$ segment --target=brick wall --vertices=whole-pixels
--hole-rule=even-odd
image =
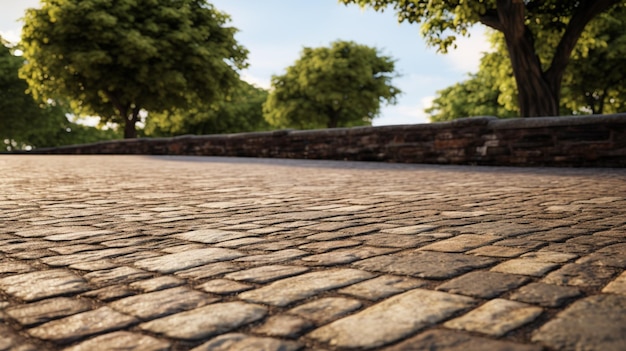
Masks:
[[[502,119],[491,117],[475,117],[440,123],[393,126],[347,128],[302,131],[288,130],[269,132],[198,136],[182,136],[170,138],[136,139],[36,150],[30,153],[43,154],[128,154],[225,156],[378,161],[406,163],[463,164],[514,166],[537,166],[626,167],[626,113],[613,115]]]

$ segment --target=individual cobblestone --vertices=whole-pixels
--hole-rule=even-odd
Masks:
[[[285,341],[272,338],[264,337],[249,336],[244,334],[236,333],[222,335],[191,350],[193,351],[217,351],[240,350],[252,350],[275,351],[295,351],[300,349],[303,346],[293,341]]]
[[[89,289],[84,279],[64,269],[55,269],[26,273],[0,278],[0,289],[11,295],[22,299],[26,301],[32,301],[67,294],[81,292]]]
[[[471,272],[451,280],[437,287],[437,290],[444,291],[451,293],[482,298],[493,298],[522,285],[529,281],[529,278],[517,275],[485,271],[479,271],[475,272]]]
[[[546,307],[560,307],[568,301],[582,294],[580,290],[574,287],[553,285],[552,284],[536,283],[532,283],[522,287],[511,295],[510,299],[523,302],[540,305]]]
[[[626,271],[623,273],[608,284],[602,289],[602,292],[607,293],[613,293],[617,294],[626,295]]]
[[[595,295],[575,302],[562,312],[535,332],[531,340],[539,342],[555,349],[564,350],[607,350],[616,351],[623,350],[626,343],[626,315],[623,311],[626,307],[626,297],[618,295]]]
[[[501,336],[510,331],[535,320],[542,312],[542,308],[536,307],[522,303],[501,299],[493,299],[476,309],[460,317],[449,321],[443,324],[448,328],[459,329],[486,334],[494,336]]]
[[[362,347],[367,348],[374,348],[393,342],[446,318],[457,312],[471,307],[475,302],[472,298],[440,292],[419,289],[415,289],[393,297],[353,315],[338,320],[332,323],[317,329],[307,335],[310,337],[333,346],[352,348]],[[386,320],[393,320],[395,323],[379,323]]]
[[[219,294],[230,294],[244,291],[248,290],[253,289],[253,286],[233,281],[226,279],[214,279],[206,282],[200,285],[196,286],[197,289],[210,293]]]
[[[284,315],[277,315],[269,318],[260,326],[254,329],[253,332],[255,333],[278,337],[294,338],[298,337],[308,330],[314,327],[314,323],[301,317],[286,314]]]
[[[137,322],[135,318],[115,311],[108,307],[102,307],[96,310],[84,312],[60,319],[49,322],[28,330],[29,334],[35,337],[52,341],[56,343],[65,344],[82,338],[88,336],[105,332],[117,330],[124,328]]]
[[[325,324],[351,312],[358,309],[362,306],[361,302],[357,300],[339,297],[329,297],[327,298],[323,298],[298,306],[289,310],[288,313],[295,314],[312,321],[317,325]]]
[[[162,273],[171,273],[219,261],[224,261],[242,257],[243,254],[235,250],[220,248],[208,248],[204,249],[196,249],[162,256],[154,258],[150,258],[138,261],[135,264],[137,267]]]
[[[432,244],[421,247],[420,250],[438,251],[445,252],[463,252],[488,244],[490,244],[502,238],[494,235],[463,234],[451,238],[442,240]]]
[[[74,346],[64,349],[64,351],[108,351],[112,350],[143,351],[169,351],[171,345],[169,342],[146,335],[124,331],[118,331],[95,337]]]
[[[520,344],[507,341],[500,341],[482,337],[470,335],[466,333],[446,330],[430,330],[408,339],[394,346],[384,349],[387,351],[411,351],[418,350],[441,351],[481,351],[485,350],[494,351],[540,351],[544,348],[539,345],[534,345]]]
[[[427,251],[417,251],[415,252],[380,256],[356,262],[353,265],[361,269],[396,274],[409,275],[421,278],[441,279],[450,278],[472,270],[489,266],[495,262],[492,258],[464,255],[466,254],[433,252]]]
[[[496,272],[531,276],[540,277],[553,270],[559,267],[559,265],[554,263],[544,262],[543,261],[530,258],[521,258],[519,259],[512,259],[499,264],[492,268],[491,271]]]
[[[236,272],[227,274],[225,277],[229,279],[240,280],[256,283],[267,283],[275,280],[300,274],[309,271],[310,268],[298,266],[274,265],[267,265],[269,266],[264,266]]]
[[[79,299],[74,299],[63,297],[58,297],[39,301],[24,305],[13,306],[5,309],[5,312],[12,318],[16,320],[23,326],[29,326],[46,322],[57,318],[64,317],[86,311],[92,309],[89,302]]]
[[[411,278],[388,275],[384,275],[359,283],[355,284],[343,289],[339,290],[340,293],[346,294],[370,300],[377,300],[415,288],[424,286],[426,282],[422,280]]]
[[[278,306],[285,306],[293,302],[299,301],[325,291],[350,285],[372,277],[371,273],[353,269],[334,269],[336,270],[306,273],[301,275],[276,281],[264,287],[250,291],[244,292],[238,296],[242,299],[248,301],[273,305]]]
[[[141,329],[164,335],[171,338],[187,340],[197,340],[229,331],[238,327],[258,320],[264,317],[267,313],[267,309],[263,306],[238,302],[221,303],[212,304],[189,311],[179,313],[144,323],[139,325]]]
[[[578,286],[583,287],[597,287],[601,286],[613,276],[618,271],[614,268],[584,264],[568,264],[542,278],[542,282],[550,284]]]

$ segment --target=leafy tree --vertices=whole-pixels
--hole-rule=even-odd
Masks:
[[[560,109],[560,114],[611,113],[619,112],[623,107],[626,96],[626,62],[623,58],[626,54],[626,34],[623,30],[626,20],[626,4],[620,4],[611,10],[596,17],[586,28],[572,53],[572,59],[564,75],[564,87],[562,91]],[[482,55],[479,71],[467,80],[440,91],[431,108],[425,111],[431,115],[431,120],[439,121],[476,115],[488,114],[500,117],[509,117],[517,113],[518,107],[516,98],[517,92],[516,83],[512,76],[512,68],[507,56],[506,44],[501,33],[494,32],[490,37],[496,51]],[[542,31],[536,44],[542,62],[549,61],[550,48],[558,42],[559,33]]]
[[[264,120],[262,107],[269,93],[264,89],[256,87],[241,80],[231,95],[215,103],[196,106],[190,109],[180,109],[152,114],[147,121],[144,133],[150,136],[168,136],[188,134],[217,134],[269,130],[271,126]]]
[[[217,99],[239,79],[235,69],[244,67],[247,51],[234,40],[235,29],[225,26],[230,18],[202,0],[42,0],[42,8],[27,10],[22,35],[22,43],[27,64],[21,69],[21,75],[27,80],[34,95],[39,99],[64,98],[70,100],[73,110],[80,114],[101,116],[104,122],[113,122],[124,125],[124,138],[136,137],[135,125],[142,111],[155,112],[186,106],[192,101],[200,99],[211,101]]]
[[[117,137],[114,131],[101,131],[91,127],[82,126],[69,121],[66,116],[66,109],[54,101],[39,103],[27,92],[28,84],[18,76],[18,70],[24,63],[24,59],[13,54],[12,49],[0,37],[0,151],[9,151],[29,148],[53,146],[89,142]]]
[[[395,103],[400,90],[390,84],[394,74],[394,61],[389,57],[380,55],[377,49],[345,41],[335,41],[330,47],[304,48],[299,59],[291,66],[287,68],[285,74],[272,77],[272,89],[264,107],[265,118],[273,126],[282,128],[287,127],[304,129],[346,127],[364,125],[370,125],[373,118],[379,114],[381,102]]]
[[[595,17],[607,11],[624,0],[587,0],[571,1],[549,0],[487,0],[467,1],[455,0],[451,1],[433,0],[338,0],[345,4],[354,3],[381,11],[391,5],[397,13],[399,21],[417,22],[422,23],[422,32],[429,44],[436,46],[445,53],[448,47],[454,44],[455,34],[466,35],[469,28],[476,23],[481,23],[503,34],[518,89],[517,99],[521,115],[525,117],[558,115],[561,84],[573,50],[587,24]],[[544,65],[541,61],[535,45],[537,37],[543,30],[559,32],[558,40],[550,49],[549,61]]]

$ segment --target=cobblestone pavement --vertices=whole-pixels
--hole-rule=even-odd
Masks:
[[[458,167],[317,161],[129,156],[20,156],[0,155],[0,350],[333,350],[358,349],[411,350],[626,350],[626,170]]]

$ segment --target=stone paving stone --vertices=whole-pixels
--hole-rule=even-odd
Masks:
[[[382,229],[381,232],[386,233],[394,234],[409,235],[417,234],[434,230],[438,228],[437,226],[429,225],[411,225],[413,226],[408,226],[393,228]]]
[[[548,243],[543,241],[536,241],[528,239],[524,237],[518,238],[511,238],[502,240],[493,244],[496,246],[502,246],[521,249],[535,250],[544,246],[548,245]]]
[[[440,279],[452,278],[468,271],[488,266],[497,261],[490,258],[454,253],[446,253],[426,251],[416,251],[414,252],[386,255],[367,259],[353,263],[353,265],[361,269],[396,274],[409,275],[421,278]]]
[[[154,258],[149,258],[135,262],[136,266],[150,271],[154,271],[162,273],[171,273],[211,263],[235,259],[244,256],[242,253],[231,249],[219,248],[208,248],[204,249],[196,249],[178,253],[170,254]]]
[[[44,237],[45,240],[52,241],[78,241],[82,239],[94,237],[96,236],[101,237],[106,237],[106,235],[113,234],[113,232],[106,230],[86,230],[84,231],[77,231],[61,234],[57,234]]]
[[[241,232],[229,231],[214,229],[203,229],[175,235],[173,237],[180,239],[194,242],[198,242],[208,244],[213,244],[225,241],[242,238],[244,237],[255,236],[254,234],[247,232]]]
[[[545,307],[560,307],[568,301],[581,295],[581,291],[577,288],[565,286],[560,286],[551,284],[537,283],[532,283],[522,287],[511,295],[509,299],[524,302],[539,305]]]
[[[357,248],[345,249],[337,250],[325,253],[307,256],[301,259],[304,262],[316,265],[329,266],[351,263],[358,260],[380,255],[396,251],[395,249],[366,246],[360,246]]]
[[[501,263],[491,268],[491,271],[496,272],[515,274],[539,277],[543,276],[547,273],[559,267],[559,264],[551,263],[529,258],[522,258],[518,259],[512,259]]]
[[[574,254],[546,251],[539,251],[537,252],[530,252],[522,255],[521,258],[529,258],[544,262],[561,263],[565,263],[574,259],[578,257],[578,255]]]
[[[134,295],[136,293],[125,285],[111,285],[103,288],[87,291],[79,296],[84,297],[94,298],[100,301],[107,302],[130,296]]]
[[[70,269],[85,271],[92,271],[107,270],[119,267],[119,265],[111,260],[107,259],[97,261],[90,261],[82,263],[76,263],[69,266]]]
[[[154,278],[139,281],[129,284],[130,288],[142,290],[144,292],[151,292],[176,287],[185,284],[185,281],[169,276],[162,276]]]
[[[532,334],[532,341],[542,343],[552,348],[560,350],[586,350],[621,351],[626,343],[626,296],[616,295],[595,295],[576,301]]]
[[[353,269],[336,269],[324,271],[307,273],[298,276],[282,279],[260,288],[242,293],[238,296],[243,300],[279,306],[285,306],[293,302],[299,301],[324,291],[342,287],[353,284],[372,277],[371,273]]]
[[[521,224],[510,222],[499,221],[495,222],[486,222],[467,225],[459,227],[460,233],[493,235],[507,238],[508,237],[513,237],[538,231],[540,230],[530,225]]]
[[[202,279],[209,278],[214,276],[232,272],[240,270],[239,266],[236,265],[230,262],[217,262],[219,263],[214,263],[176,272],[174,274],[179,277],[183,278]]]
[[[363,240],[367,245],[380,247],[403,248],[414,248],[426,243],[436,240],[430,236],[422,235],[407,235],[383,233],[374,233],[372,234],[368,234],[358,237],[359,240]]]
[[[129,247],[124,248],[115,248],[81,252],[73,254],[47,257],[43,258],[42,262],[51,266],[68,266],[76,264],[83,263],[90,261],[98,261],[121,256],[125,254],[133,253],[138,251],[138,248]]]
[[[186,244],[182,245],[178,245],[164,248],[160,251],[167,253],[177,253],[184,252],[196,249],[201,249],[206,248],[206,245],[202,244]]]
[[[357,313],[341,319],[315,330],[307,335],[312,339],[338,347],[355,348],[376,348],[401,339],[423,328],[439,322],[458,312],[470,307],[476,302],[472,298],[434,291],[418,289],[414,289],[381,302]],[[380,323],[387,320],[393,320],[393,323]]]
[[[152,274],[135,268],[123,266],[124,267],[118,267],[108,270],[97,271],[85,274],[84,277],[94,284],[99,285],[124,284],[151,277]]]
[[[464,315],[444,323],[445,327],[464,330],[486,334],[494,336],[501,336],[514,329],[531,322],[537,318],[542,312],[542,308],[518,302],[501,299],[493,299]]]
[[[25,263],[19,262],[0,262],[0,274],[10,274],[25,273],[34,271],[35,269],[31,266]]]
[[[565,285],[585,287],[597,287],[601,286],[615,274],[617,270],[615,268],[583,264],[575,264],[571,263],[565,265],[559,269],[550,273],[540,281],[548,284]]]
[[[321,298],[308,303],[303,304],[289,310],[288,313],[294,314],[312,321],[318,325],[325,324],[351,312],[358,309],[362,306],[361,302],[357,300],[339,297],[330,297],[326,298]]]
[[[298,337],[308,330],[314,327],[314,324],[309,320],[296,316],[286,314],[284,315],[277,315],[270,317],[261,325],[252,330],[254,333],[277,337],[294,338]]]
[[[195,288],[209,293],[220,294],[228,294],[240,292],[252,289],[255,287],[250,285],[241,283],[226,279],[213,279],[195,287]]]
[[[226,332],[261,319],[267,314],[267,308],[259,305],[240,302],[236,301],[223,303],[212,304],[189,311],[179,313],[144,323],[139,325],[141,329],[177,339],[190,340],[197,340]]]
[[[482,246],[467,252],[467,254],[471,254],[480,256],[484,256],[504,258],[510,258],[517,257],[529,251],[531,249],[513,247],[501,246],[491,245],[493,246]]]
[[[200,307],[219,300],[219,299],[185,287],[176,287],[174,288],[127,297],[109,304],[112,308],[128,315],[131,315],[143,320],[152,319]]]
[[[543,347],[539,345],[531,345],[514,343],[509,341],[503,341],[480,337],[461,332],[446,330],[429,330],[391,347],[383,349],[386,351],[411,351],[418,350],[441,351],[539,351],[543,350]]]
[[[262,238],[252,237],[245,237],[247,238],[236,239],[222,242],[215,244],[213,244],[217,247],[234,248],[238,248],[246,245],[250,245],[258,243],[263,242],[266,240]]]
[[[622,243],[605,247],[586,256],[580,258],[576,263],[583,264],[591,264],[603,266],[608,266],[621,268],[626,270],[626,243]]]
[[[593,249],[592,245],[588,245],[569,243],[552,243],[540,249],[540,251],[551,251],[565,253],[575,254],[580,256],[592,251]]]
[[[12,318],[16,320],[23,326],[30,326],[46,322],[55,319],[86,311],[91,309],[91,305],[87,301],[79,299],[74,299],[62,297],[52,298],[35,302],[29,304],[13,306],[5,309],[5,312]]]
[[[607,293],[613,293],[617,294],[626,295],[626,271],[619,276],[608,284],[602,289],[602,292]]]
[[[267,264],[278,263],[292,260],[308,255],[308,252],[302,250],[296,249],[287,249],[278,251],[266,254],[251,255],[239,258],[234,261],[243,262],[258,264]]]
[[[7,326],[0,324],[0,350],[15,351],[39,351],[38,347],[29,343],[20,335],[14,332]]]
[[[33,301],[51,297],[73,293],[81,292],[89,289],[84,279],[64,269],[54,269],[50,270],[46,270],[26,273],[0,278],[0,289],[11,295],[27,301]]]
[[[464,252],[484,245],[489,244],[501,239],[501,237],[489,235],[462,234],[448,239],[442,240],[422,247],[418,250],[438,251],[445,252]]]
[[[274,265],[268,265],[227,274],[226,273],[225,278],[236,280],[241,280],[256,283],[266,283],[274,281],[278,279],[284,278],[300,274],[309,271],[310,268],[298,266]]]
[[[96,250],[102,248],[97,245],[87,244],[75,244],[77,245],[72,245],[52,247],[49,248],[50,250],[59,254],[64,255],[72,254],[80,252]]]
[[[332,250],[342,248],[353,247],[361,244],[361,241],[351,240],[337,240],[335,241],[329,241],[315,242],[302,245],[298,247],[299,249],[322,253]]]
[[[303,346],[293,341],[287,341],[266,337],[249,336],[241,333],[231,333],[219,336],[191,350],[194,351],[226,351],[233,350],[278,351],[295,351],[300,350]]]
[[[529,278],[517,275],[500,273],[487,271],[475,271],[463,275],[438,286],[437,290],[449,292],[450,293],[482,298],[492,298],[518,287],[528,282]]]
[[[360,283],[354,284],[346,288],[341,289],[338,292],[374,301],[412,289],[424,286],[426,282],[422,280],[412,278],[388,275],[384,275]]]
[[[122,329],[137,322],[135,318],[115,311],[107,306],[95,310],[77,314],[61,319],[51,321],[31,329],[27,331],[31,336],[61,344],[69,343],[91,335]]]
[[[64,349],[63,351],[108,351],[113,350],[136,351],[169,351],[171,345],[169,342],[155,338],[150,336],[132,332],[124,331],[118,331],[95,337],[70,347]]]

